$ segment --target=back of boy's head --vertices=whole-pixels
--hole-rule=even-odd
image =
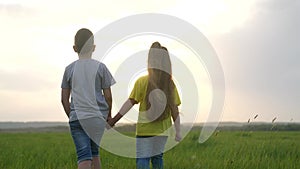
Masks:
[[[89,29],[83,28],[79,30],[78,30],[75,36],[75,45],[77,49],[77,53],[79,53],[83,54],[88,53],[92,51],[94,46],[94,38],[93,34]]]

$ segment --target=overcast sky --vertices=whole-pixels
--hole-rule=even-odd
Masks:
[[[126,2],[120,1],[58,1],[10,0],[4,1],[0,0],[0,17],[1,21],[0,36],[0,75],[1,79],[0,88],[0,121],[67,121],[60,102],[60,85],[63,72],[65,67],[76,59],[76,54],[72,51],[73,39],[75,32],[82,27],[86,27],[96,32],[108,24],[123,17],[146,12],[169,14],[187,21],[198,28],[209,40],[218,54],[224,72],[226,85],[226,98],[222,121],[239,121],[244,122],[258,114],[256,121],[270,121],[276,116],[278,121],[300,122],[300,70],[300,30],[300,0],[231,0],[193,1],[130,1]],[[207,114],[199,115],[198,121],[204,121]]]
[[[266,120],[275,117],[284,121],[295,120],[300,120],[300,109],[299,105],[300,101],[300,57],[299,59],[300,50],[299,46],[300,42],[300,21],[298,17],[300,13],[300,1],[295,0],[279,1],[259,1],[253,8],[251,18],[240,27],[226,34],[218,36],[212,40],[223,64],[228,92],[228,106],[234,117],[230,117],[230,113],[223,114],[229,119],[240,119],[243,117],[251,116],[257,113],[262,118]]]

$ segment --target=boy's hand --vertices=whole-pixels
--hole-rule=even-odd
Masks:
[[[179,133],[181,132],[176,132],[175,139],[175,141],[180,142],[182,138],[181,134]]]

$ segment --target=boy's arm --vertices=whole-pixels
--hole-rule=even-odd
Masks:
[[[68,117],[69,117],[70,111],[70,104],[69,100],[71,91],[71,89],[69,89],[65,88],[67,89],[62,89],[61,94],[61,101],[65,112]]]
[[[178,106],[173,106],[171,109],[171,115],[174,123],[176,134],[175,139],[176,141],[180,141],[182,139],[181,137],[180,122],[180,118],[179,113]]]
[[[107,119],[107,121],[111,119],[111,115],[112,103],[112,97],[111,88],[110,87],[108,88],[103,89],[103,93],[106,101],[109,107],[109,111]]]

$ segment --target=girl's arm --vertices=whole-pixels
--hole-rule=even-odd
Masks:
[[[112,99],[111,88],[110,87],[108,88],[103,89],[103,93],[106,101],[109,107],[109,113],[108,114],[107,121],[111,119],[111,115],[112,103]]]
[[[179,113],[178,106],[173,106],[171,109],[171,115],[174,123],[176,135],[175,138],[176,141],[180,141],[182,139],[181,135],[180,124],[180,118]]]
[[[68,117],[69,117],[70,111],[70,104],[69,100],[71,91],[71,89],[62,89],[61,94],[61,101],[65,112]]]
[[[108,121],[108,123],[110,126],[114,126],[116,122],[117,122],[131,109],[134,105],[135,104],[139,103],[133,99],[128,99],[122,106],[120,110],[112,119]]]

